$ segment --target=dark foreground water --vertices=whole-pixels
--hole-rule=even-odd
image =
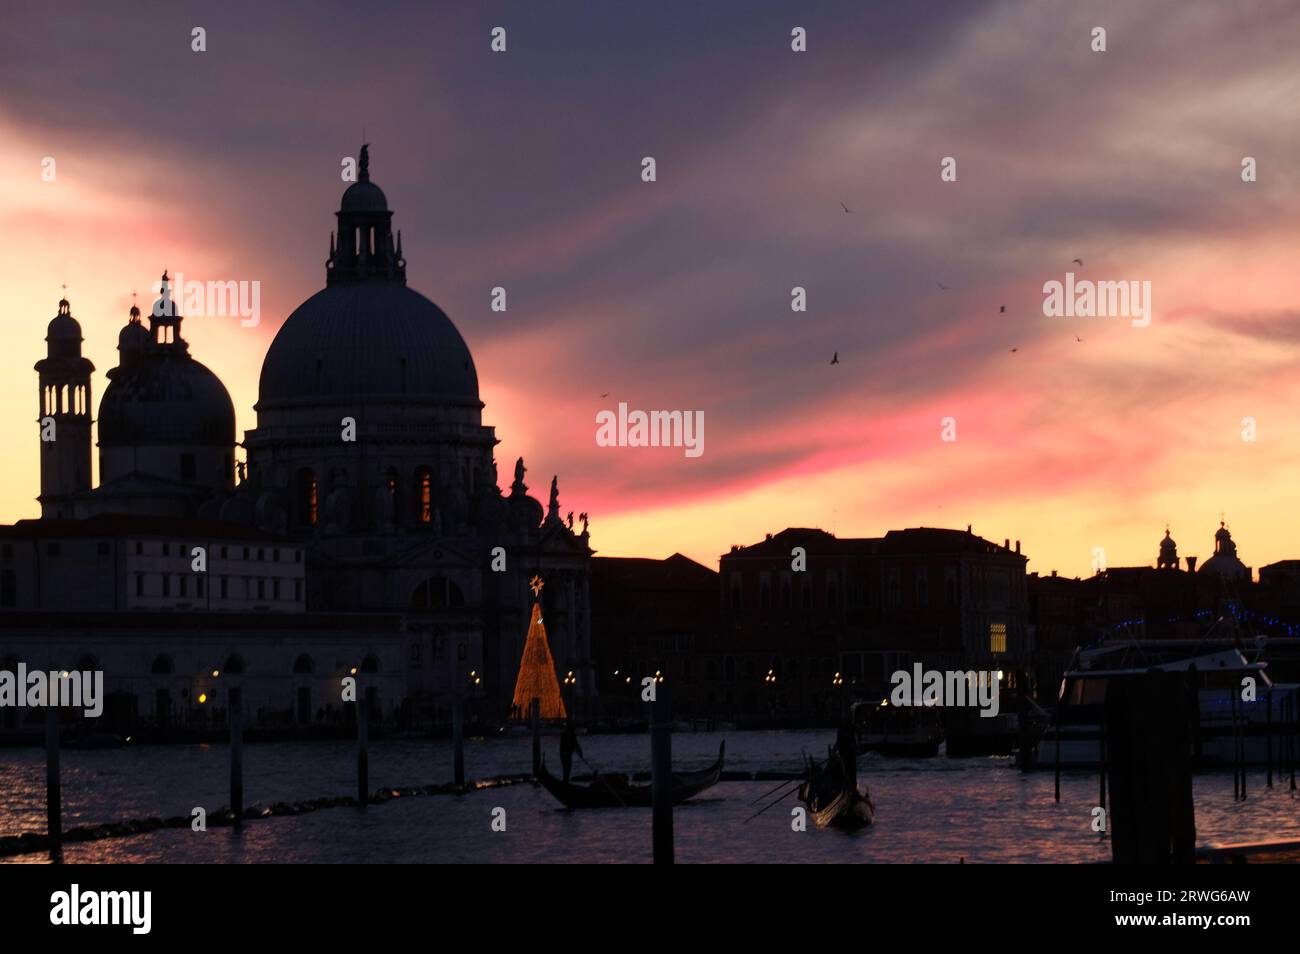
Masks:
[[[1054,804],[1052,772],[1021,773],[1006,759],[885,760],[873,755],[862,758],[859,770],[877,806],[877,825],[857,835],[791,828],[792,797],[751,821],[755,800],[778,782],[724,782],[673,813],[678,862],[1083,862],[1109,860],[1109,845],[1089,827],[1099,791],[1095,774],[1064,775],[1061,804]],[[198,833],[183,829],[66,846],[65,860],[105,862],[645,862],[651,859],[651,816],[649,808],[565,812],[543,789],[527,783],[463,795],[402,798],[364,809],[340,808],[246,823],[241,833],[225,827]],[[211,812],[228,802],[229,750],[223,746],[158,747],[63,752],[64,826],[73,826],[153,816],[188,815],[196,805]],[[245,804],[268,803],[355,793],[355,748],[342,742],[252,745],[245,748]],[[1199,775],[1195,785],[1199,844],[1300,837],[1300,803],[1283,784],[1268,792],[1262,772],[1252,771],[1248,801],[1233,803],[1231,774]],[[0,835],[44,830],[44,753],[36,749],[0,751]],[[370,747],[371,789],[444,782],[451,778],[450,744],[430,741],[376,741]],[[824,755],[829,736],[823,732],[726,732],[729,770],[798,770],[802,751]],[[467,743],[467,778],[526,772],[531,764],[529,739],[516,737]],[[581,740],[588,759],[607,771],[642,771],[649,765],[649,738],[642,736],[591,736]],[[723,734],[674,735],[674,762],[684,770],[710,764]],[[491,830],[495,808],[505,809],[506,831]],[[547,764],[557,763],[556,739],[546,739]],[[49,858],[33,853],[10,860],[40,862]]]

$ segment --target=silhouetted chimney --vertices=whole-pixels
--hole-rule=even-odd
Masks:
[[[1015,552],[1020,555],[1021,549],[1021,545],[1019,540],[1015,540]]]
[[[1052,578],[1056,578],[1058,574],[1056,569],[1055,571],[1055,569],[1051,571],[1051,574]]]
[[[1011,544],[1010,538],[1004,538],[1004,550],[1010,550],[1010,542]]]
[[[1190,573],[1194,573],[1198,557],[1194,556],[1186,556],[1187,571]]]

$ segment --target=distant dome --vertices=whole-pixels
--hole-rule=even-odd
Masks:
[[[118,351],[125,353],[136,353],[143,352],[152,341],[148,330],[139,319],[139,309],[133,306],[130,319],[120,332],[118,340]]]
[[[1176,550],[1176,542],[1172,539],[1168,530],[1167,530],[1164,538],[1160,542],[1160,549],[1163,551],[1171,551]]]
[[[235,439],[235,418],[233,404],[225,387],[213,372],[187,355],[151,353],[135,367],[116,369],[99,405],[98,430],[100,447],[167,445],[210,446],[234,447]]]
[[[324,398],[346,400],[397,398],[478,404],[479,398],[476,372],[468,346],[448,316],[433,302],[402,284],[367,282],[329,286],[308,299],[289,316],[270,346],[261,370],[258,410],[294,403],[313,404]]]
[[[344,193],[341,202],[341,211],[348,212],[381,212],[388,211],[386,196],[380,188],[370,180],[354,182]]]

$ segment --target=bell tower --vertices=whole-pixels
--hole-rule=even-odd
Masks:
[[[80,353],[83,340],[80,324],[71,316],[69,301],[60,299],[57,314],[47,326],[47,356],[34,365],[39,377],[38,423],[40,439],[41,505],[43,518],[73,518],[73,496],[89,491],[91,484],[91,376],[95,366]]]

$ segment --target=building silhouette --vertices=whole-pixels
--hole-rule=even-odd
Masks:
[[[155,720],[165,691],[172,719],[206,718],[193,699],[243,705],[251,721],[314,716],[337,703],[340,678],[356,669],[367,674],[368,695],[377,715],[417,721],[435,716],[454,694],[479,694],[486,709],[508,707],[527,631],[533,575],[545,580],[543,607],[556,663],[576,675],[576,694],[590,693],[594,677],[589,638],[590,533],[561,518],[557,479],[546,506],[530,495],[521,458],[506,493],[498,485],[495,429],[483,423],[474,359],[455,325],[437,305],[407,286],[407,264],[385,195],[370,176],[368,147],[362,147],[358,179],[344,191],[327,261],[325,287],[297,308],[281,326],[262,363],[255,426],[243,436],[246,469],[237,466],[234,406],[222,381],[189,352],[180,295],[164,272],[159,297],[144,320],[134,306],[118,338],[119,357],[91,424],[91,363],[81,356],[82,332],[65,298],[47,329],[47,357],[37,364],[42,428],[40,518],[0,528],[0,660],[56,669],[93,659],[121,694],[120,709]],[[234,696],[203,691],[212,671],[222,672]],[[91,430],[98,435],[99,484],[91,486]],[[263,622],[240,624],[226,614],[248,614]]]

